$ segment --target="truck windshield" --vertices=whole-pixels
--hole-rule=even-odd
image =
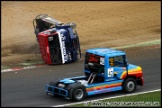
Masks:
[[[58,36],[56,33],[55,35],[49,36],[48,39],[49,43],[49,47],[51,59],[53,64],[57,64],[62,63],[62,59],[61,54],[60,45],[59,41]]]

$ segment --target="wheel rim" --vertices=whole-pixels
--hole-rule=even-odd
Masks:
[[[129,81],[127,84],[127,90],[129,91],[133,91],[135,86],[135,85],[133,81]]]
[[[76,91],[76,95],[75,95],[77,99],[81,99],[83,96],[83,90],[81,89],[79,89]]]

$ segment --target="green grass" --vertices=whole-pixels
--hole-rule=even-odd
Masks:
[[[103,100],[101,101],[89,102],[81,104],[77,104],[69,106],[67,107],[160,107],[161,105],[161,91],[157,91],[155,92],[148,93],[142,94],[140,94],[132,96],[128,96],[116,98]]]

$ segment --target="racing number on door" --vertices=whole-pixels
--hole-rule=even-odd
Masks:
[[[114,72],[113,68],[109,68],[108,71],[108,77],[113,77],[114,76]]]

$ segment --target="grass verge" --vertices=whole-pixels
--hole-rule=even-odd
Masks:
[[[161,105],[161,91],[158,91],[154,92],[142,94],[137,95],[133,96],[120,97],[118,98],[108,99],[100,101],[95,101],[87,102],[82,104],[78,104],[67,106],[68,107],[160,107]]]

